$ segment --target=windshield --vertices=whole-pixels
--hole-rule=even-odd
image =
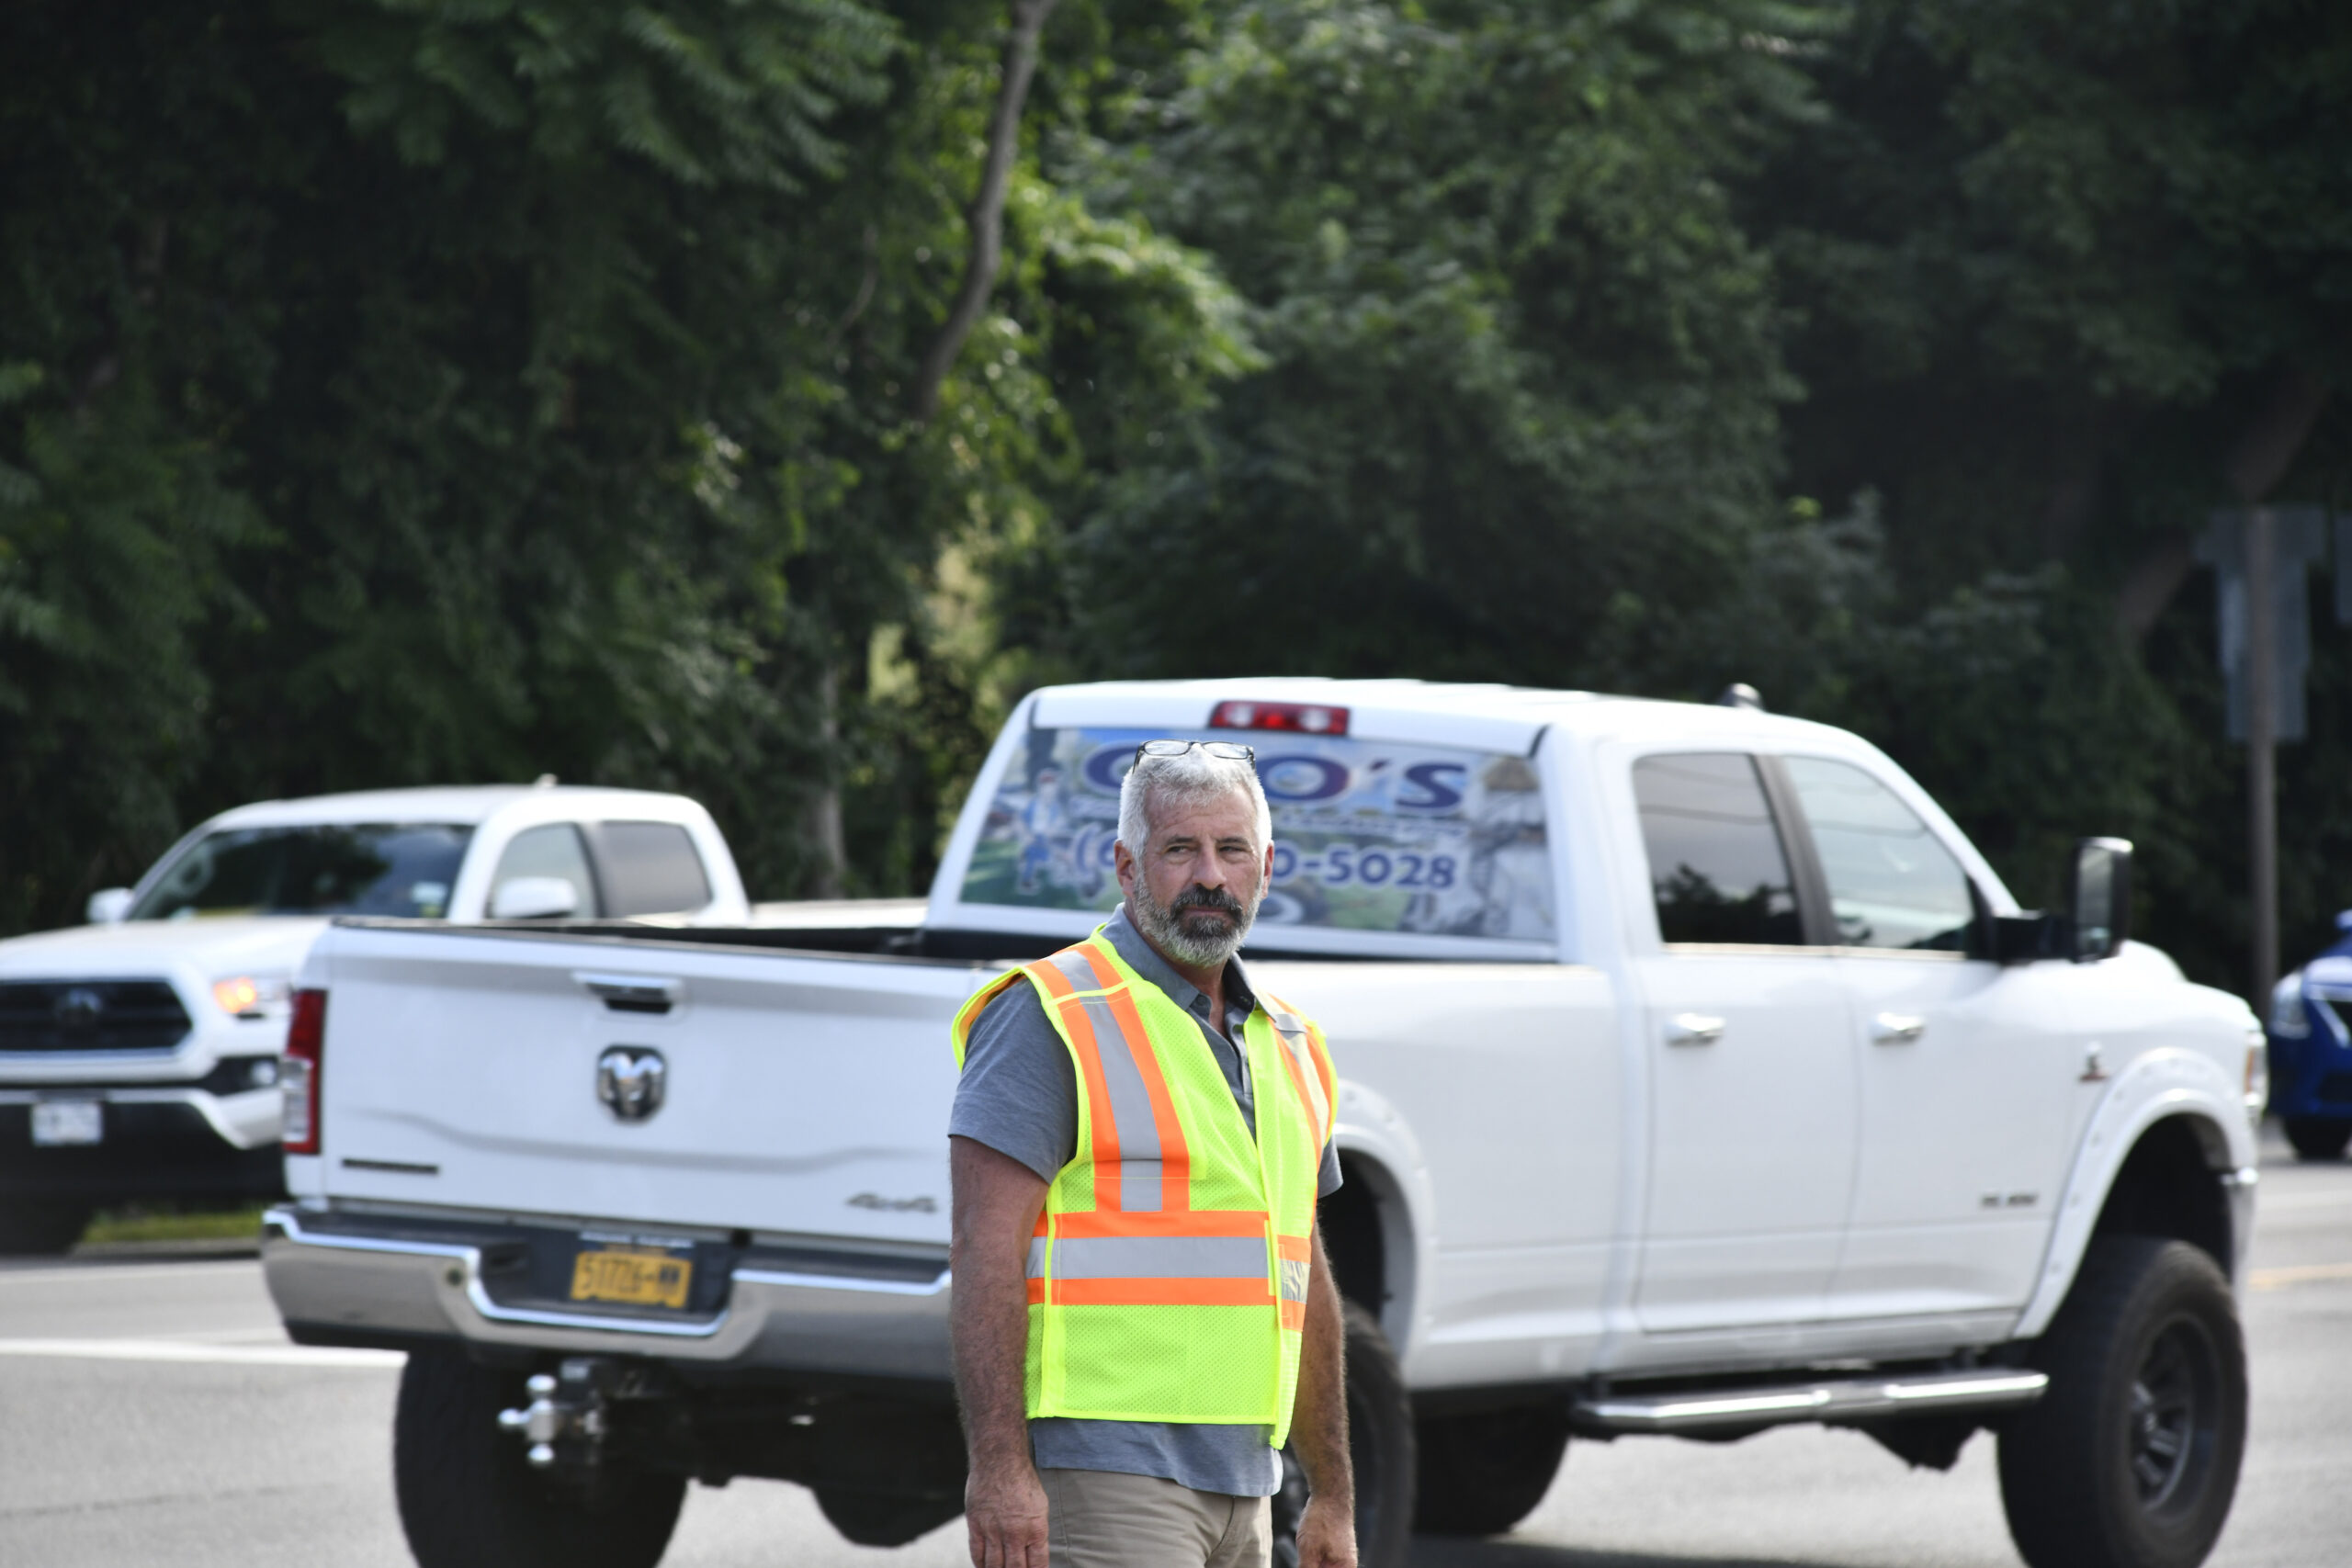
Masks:
[[[169,862],[127,918],[133,919],[187,919],[199,916],[358,914],[439,919],[447,915],[447,899],[472,829],[437,824],[356,824],[231,829],[206,834]]]
[[[1544,811],[1534,768],[1521,758],[1459,749],[1335,737],[1252,735],[1275,838],[1272,888],[1258,919],[1263,927],[1298,926],[1540,941],[1555,938]],[[1139,742],[1164,732],[1119,728],[1035,728],[999,785],[960,890],[964,903],[1109,912],[1122,897],[1113,871],[1119,786]]]

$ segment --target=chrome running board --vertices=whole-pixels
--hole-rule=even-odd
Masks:
[[[2045,1372],[2014,1369],[1976,1369],[1889,1378],[1849,1379],[1712,1391],[1688,1390],[1655,1394],[1615,1394],[1577,1399],[1572,1406],[1572,1425],[1587,1435],[1738,1433],[1780,1425],[1808,1423],[1842,1424],[1948,1414],[1984,1414],[2028,1406],[2040,1398],[2049,1383]]]

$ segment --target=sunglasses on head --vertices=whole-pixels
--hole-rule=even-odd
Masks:
[[[1254,762],[1254,748],[1236,742],[1168,739],[1158,739],[1140,743],[1136,750],[1136,761],[1148,757],[1171,758],[1182,756],[1197,747],[1212,757],[1223,760]]]

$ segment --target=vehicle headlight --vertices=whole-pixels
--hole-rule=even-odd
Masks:
[[[258,1019],[267,1017],[282,1008],[290,993],[290,981],[286,976],[237,976],[215,981],[211,988],[213,998],[223,1011],[242,1019]]]
[[[2278,982],[2272,993],[2269,1021],[2269,1032],[2284,1038],[2304,1038],[2311,1032],[2309,1018],[2303,1004],[2302,974],[2298,971],[2290,974]]]

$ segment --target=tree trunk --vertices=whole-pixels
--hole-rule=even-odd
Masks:
[[[820,710],[819,729],[823,773],[820,788],[808,805],[805,832],[816,853],[809,873],[804,879],[803,896],[814,898],[838,898],[843,896],[846,851],[840,783],[839,745],[839,679],[835,665],[828,659],[817,682]]]
[[[1021,117],[1035,67],[1040,32],[1057,0],[1012,0],[1011,30],[1005,45],[999,92],[980,185],[967,214],[969,246],[963,281],[944,323],[923,361],[910,393],[910,411],[916,423],[927,423],[935,412],[942,385],[985,309],[1001,265],[1002,220],[1012,164],[1017,153]]]
[[[2276,634],[2274,628],[2275,529],[2268,510],[2250,505],[2245,513],[2246,586],[2246,703],[2250,918],[2249,1005],[2265,1016],[2278,963],[2277,830],[2275,743],[2277,726]]]
[[[2180,534],[2157,542],[2132,567],[2118,594],[2118,628],[2128,646],[2135,648],[2144,639],[2196,565],[2191,536]]]
[[[2291,368],[2282,372],[2262,413],[2245,432],[2225,468],[2232,490],[2245,505],[2253,506],[2281,480],[2307,439],[2329,393],[2325,383],[2306,369]],[[2118,632],[2134,649],[2144,639],[2195,567],[2191,543],[2185,535],[2158,542],[2132,567],[2118,594]]]
[[[2108,403],[2064,410],[2054,423],[2051,478],[2041,517],[2043,556],[2049,559],[2064,560],[2071,555],[2098,508],[2104,488],[2105,462],[2110,449],[2132,422],[2127,412]]]

